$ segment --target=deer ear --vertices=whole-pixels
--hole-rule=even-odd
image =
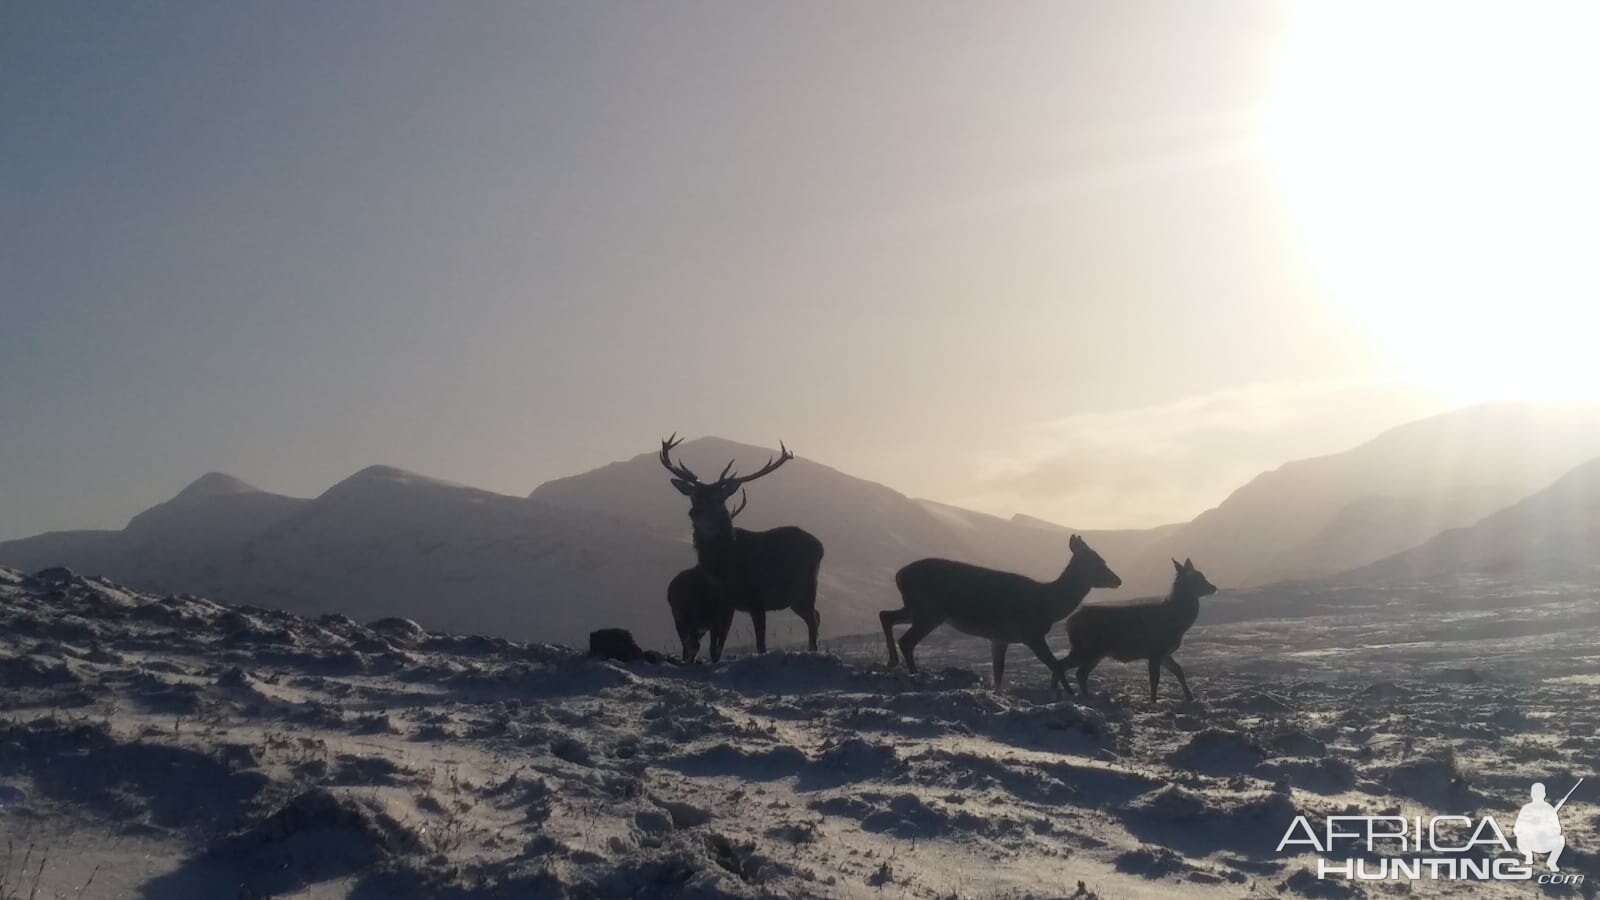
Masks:
[[[1172,562],[1176,571],[1180,573],[1183,571],[1183,565],[1174,559],[1171,559]]]
[[[1186,558],[1184,562],[1183,567],[1188,570],[1192,571],[1194,570],[1194,566],[1191,559]]]
[[[1082,549],[1084,545],[1080,535],[1073,534],[1069,540],[1069,548],[1075,552]]]
[[[673,478],[670,483],[684,496],[692,496],[693,485],[683,479]]]

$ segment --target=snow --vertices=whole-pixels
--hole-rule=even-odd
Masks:
[[[1145,701],[1144,667],[1109,663],[1096,670],[1096,697],[1057,701],[1040,666],[1018,667],[1007,693],[987,687],[988,644],[944,631],[919,646],[929,671],[916,677],[883,668],[881,635],[834,641],[832,653],[777,652],[705,666],[628,666],[589,659],[566,647],[430,632],[397,618],[369,627],[337,614],[314,619],[187,596],[154,597],[60,571],[34,578],[0,568],[0,837],[17,849],[0,883],[24,897],[36,876],[42,897],[653,897],[1332,896],[1345,887],[1310,875],[1311,859],[1274,852],[1292,817],[1348,810],[1511,814],[1533,781],[1595,780],[1600,627],[1592,588],[1480,581],[1472,595],[1426,588],[1359,592],[1302,586],[1292,593],[1219,597],[1179,651],[1201,702]],[[1600,876],[1593,802],[1580,791],[1570,807],[1568,871]],[[1459,882],[1457,894],[1525,896],[1526,886]],[[1423,630],[1426,641],[1373,640]],[[1249,614],[1271,600],[1273,616]]]

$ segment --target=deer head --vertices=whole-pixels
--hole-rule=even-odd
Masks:
[[[1194,565],[1190,559],[1186,559],[1182,564],[1173,558],[1172,562],[1175,568],[1174,593],[1183,592],[1198,598],[1208,596],[1215,593],[1217,589]]]
[[[714,481],[704,482],[680,461],[673,461],[669,454],[682,441],[674,435],[662,441],[659,460],[672,476],[671,483],[681,493],[690,499],[691,507],[689,512],[695,543],[701,545],[711,544],[732,537],[732,518],[743,510],[747,499],[743,492],[743,485],[769,474],[795,456],[780,441],[781,455],[770,459],[760,470],[746,477],[733,471],[734,461],[730,461]],[[741,493],[741,503],[730,514],[725,502],[736,492]]]
[[[1072,535],[1069,541],[1069,549],[1073,552],[1065,574],[1069,573],[1091,588],[1114,589],[1121,586],[1122,582],[1119,576],[1115,574],[1100,555],[1095,551],[1078,535]]]

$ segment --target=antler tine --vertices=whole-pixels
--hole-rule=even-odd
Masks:
[[[698,477],[680,461],[675,464],[670,457],[670,451],[677,447],[681,442],[674,431],[673,436],[663,440],[659,456],[659,460],[664,467],[676,477],[697,484],[701,483]]]
[[[747,492],[741,488],[740,495],[740,501],[738,505],[730,514],[730,519],[737,517],[743,510],[747,503]]]
[[[733,484],[741,485],[765,476],[780,467],[788,461],[794,458],[794,454],[780,441],[780,453],[778,457],[769,459],[767,463],[758,471],[748,476],[734,476],[721,479]]]

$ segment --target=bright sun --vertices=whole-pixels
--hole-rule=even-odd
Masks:
[[[1268,119],[1268,149],[1314,269],[1330,294],[1352,312],[1391,356],[1398,376],[1438,388],[1462,400],[1509,399],[1600,401],[1600,91],[1600,4],[1311,3],[1294,6]]]

